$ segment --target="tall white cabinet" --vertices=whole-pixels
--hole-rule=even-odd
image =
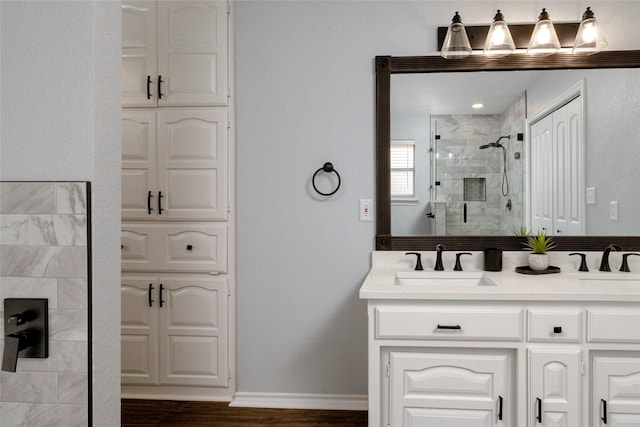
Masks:
[[[233,317],[235,278],[233,251],[235,240],[233,205],[234,198],[230,120],[233,113],[229,74],[228,18],[231,10],[227,1],[183,1],[125,0],[122,4],[122,100],[122,304],[122,397],[203,400],[231,400],[235,386],[233,367],[234,353]]]

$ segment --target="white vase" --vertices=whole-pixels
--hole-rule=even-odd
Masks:
[[[531,253],[528,257],[528,264],[531,269],[535,271],[539,271],[546,270],[549,266],[549,256],[546,254],[541,254]]]

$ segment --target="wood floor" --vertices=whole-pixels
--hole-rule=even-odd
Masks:
[[[210,402],[189,402],[167,401],[135,400],[123,399],[122,404],[122,427],[168,426],[179,427],[198,427],[203,426],[236,427],[278,426],[293,427],[337,427],[341,426],[350,427],[367,427],[367,411],[338,411],[316,410],[286,409],[266,409],[229,407],[228,403]]]

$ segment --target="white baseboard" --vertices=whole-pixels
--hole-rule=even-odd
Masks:
[[[283,393],[263,393],[237,392],[229,406],[241,407],[276,408],[299,409],[336,410],[352,410],[363,411],[368,409],[368,402],[367,395],[347,395],[325,394]]]

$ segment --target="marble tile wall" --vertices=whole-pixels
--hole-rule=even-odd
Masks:
[[[524,97],[510,106],[503,114],[491,115],[435,115],[431,117],[431,126],[440,137],[436,147],[436,181],[440,183],[436,188],[436,200],[446,202],[446,234],[451,235],[511,235],[522,225],[523,215],[524,182],[522,177],[524,168],[523,141],[517,141],[517,133],[524,133]],[[464,178],[485,178],[485,189],[486,201],[464,201]],[[496,141],[501,135],[510,135],[511,139],[502,139],[501,144],[506,147],[509,191],[508,196],[502,196],[503,152],[498,148],[478,149],[481,145]],[[464,206],[466,202],[467,208],[467,222],[464,221]],[[514,159],[515,152],[520,152],[520,159]],[[507,203],[511,199],[511,210],[507,210]]]
[[[0,423],[1,427],[54,426],[87,426],[89,421],[88,330],[88,260],[87,182],[0,182],[0,314],[3,320],[0,330],[0,343],[4,350],[4,322],[3,299],[22,297],[47,298],[49,302],[49,357],[45,359],[18,359],[17,372],[0,372]]]

